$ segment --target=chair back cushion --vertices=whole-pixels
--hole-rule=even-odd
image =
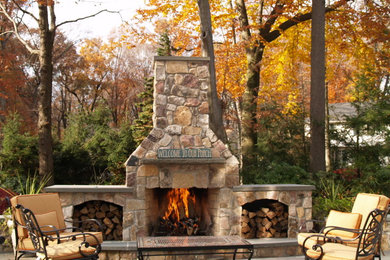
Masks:
[[[341,227],[345,228],[354,229],[358,229],[360,226],[362,215],[358,213],[347,213],[334,210],[331,210],[328,216],[326,223],[326,227],[331,226]],[[328,231],[330,235],[339,236],[349,238],[353,238],[357,236],[359,234],[340,230],[330,230],[329,232],[329,229],[325,228],[324,233]]]
[[[389,198],[383,195],[371,194],[363,193],[359,193],[356,197],[352,210],[352,213],[360,213],[362,216],[361,223],[359,227],[360,228],[362,229],[366,221],[369,214],[369,213],[375,209],[385,210],[388,208],[389,202]]]
[[[11,198],[11,204],[14,208],[17,204],[21,204],[25,208],[27,208],[31,210],[37,218],[38,223],[41,225],[52,225],[60,229],[62,229],[66,227],[59,197],[57,193],[41,193],[43,194],[25,195],[21,195],[15,196]],[[23,227],[18,227],[18,235],[20,238],[24,237],[28,237],[28,231],[22,228]],[[15,210],[15,219],[23,225],[25,224],[23,221],[19,210]]]

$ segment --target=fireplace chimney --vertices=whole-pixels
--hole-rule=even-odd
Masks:
[[[155,57],[155,68],[153,118],[153,129],[136,150],[131,154],[126,163],[126,186],[135,186],[146,181],[146,188],[187,188],[232,187],[239,184],[238,167],[238,161],[232,154],[228,148],[215,134],[209,126],[209,104],[208,93],[210,86],[209,70],[208,68],[209,58],[189,57],[171,57]]]
[[[208,93],[210,88],[209,67],[209,58],[189,57],[169,57],[155,57],[154,69],[155,73],[154,83],[153,128],[149,134],[138,147],[129,157],[126,163],[126,186],[135,188],[135,196],[128,208],[136,213],[134,220],[134,229],[129,230],[131,239],[140,236],[153,234],[152,227],[158,211],[158,205],[156,195],[160,189],[194,188],[206,190],[208,210],[210,213],[211,235],[236,235],[240,233],[240,209],[237,205],[233,206],[233,186],[239,185],[239,162],[224,143],[216,136],[209,126],[209,100]]]

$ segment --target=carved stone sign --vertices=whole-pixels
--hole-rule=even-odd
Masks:
[[[212,158],[211,148],[189,148],[187,149],[158,149],[157,153],[157,157],[160,159],[182,158]]]

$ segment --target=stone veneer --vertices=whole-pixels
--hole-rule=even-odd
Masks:
[[[239,234],[239,208],[233,208],[233,194],[232,187],[239,184],[239,163],[226,146],[209,127],[209,104],[208,93],[210,89],[209,70],[209,59],[196,57],[155,57],[155,70],[153,116],[153,129],[140,145],[130,156],[126,163],[126,185],[136,189],[136,197],[133,201],[133,209],[139,217],[137,219],[137,230],[131,233],[131,239],[135,239],[137,235],[151,235],[150,225],[156,220],[157,202],[152,189],[167,188],[199,188],[208,189],[208,198],[209,211],[213,225],[212,235],[228,235]],[[158,158],[158,152],[163,150],[177,149],[182,150],[187,149],[208,150],[207,156],[201,158]]]
[[[60,199],[65,219],[71,219],[73,215],[74,206],[90,201],[97,200],[113,203],[122,207],[123,213],[123,241],[131,241],[130,232],[136,222],[135,220],[137,217],[133,210],[133,201],[135,197],[135,193],[134,188],[124,186],[110,185],[54,185],[45,188],[44,192],[55,192],[59,194]],[[71,221],[66,225],[72,226]]]
[[[138,236],[151,235],[150,225],[158,215],[158,205],[154,191],[161,188],[194,188],[207,189],[208,209],[213,226],[210,235],[238,235],[242,232],[240,225],[242,206],[255,200],[268,199],[278,200],[288,206],[289,214],[289,239],[294,239],[299,225],[311,218],[312,210],[311,194],[315,186],[305,185],[239,185],[239,174],[238,161],[223,142],[219,140],[209,126],[209,104],[208,97],[209,85],[208,58],[180,57],[155,57],[155,76],[153,129],[148,136],[126,161],[126,186],[56,185],[45,188],[45,192],[59,192],[65,217],[72,217],[74,206],[92,200],[100,200],[114,203],[123,207],[123,241],[135,241]],[[157,153],[159,149],[209,149],[211,155],[204,158],[184,158],[166,159],[158,158]],[[126,255],[131,258],[135,255],[133,243],[129,248],[129,242],[124,246],[118,245],[118,241],[112,241],[113,248],[107,247],[107,241],[103,245],[102,259]],[[291,242],[288,247],[282,246],[277,250],[267,246],[255,246],[257,255],[296,255],[296,241]],[[267,241],[261,239],[256,241]]]
[[[299,227],[305,224],[306,220],[312,220],[312,191],[316,188],[311,185],[285,184],[272,184],[268,185],[243,185],[234,187],[234,194],[236,198],[234,206],[238,206],[240,207],[247,203],[253,202],[253,201],[265,199],[276,200],[288,206],[288,215],[289,213],[288,222],[288,238],[296,238]],[[306,225],[312,225],[312,222],[307,222]],[[312,229],[312,226],[307,226],[308,230]]]

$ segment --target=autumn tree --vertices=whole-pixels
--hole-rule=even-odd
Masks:
[[[30,54],[38,57],[39,61],[39,75],[38,98],[38,121],[37,125],[38,133],[39,167],[39,174],[41,177],[46,176],[51,176],[53,172],[53,154],[51,129],[52,125],[52,110],[51,106],[53,75],[53,49],[55,36],[57,28],[63,24],[80,21],[96,15],[96,14],[70,21],[66,21],[56,25],[56,18],[54,9],[56,1],[50,0],[39,1],[21,1],[21,3],[14,1],[0,1],[0,13],[8,19],[13,25],[12,31],[30,53]],[[24,16],[28,16],[37,23],[38,27],[39,43],[37,46],[31,44],[21,35],[19,26],[22,22]],[[17,6],[10,12],[8,5],[10,4]],[[37,8],[38,16],[31,12],[32,8]],[[48,184],[54,183],[52,178]]]
[[[269,2],[261,1],[250,1],[238,0],[234,2],[235,6],[229,1],[220,0],[211,2],[213,26],[219,41],[235,43],[236,30],[240,31],[240,43],[246,54],[246,82],[242,97],[242,128],[243,137],[242,145],[244,154],[248,155],[255,146],[257,141],[257,136],[256,132],[257,104],[259,95],[260,73],[260,65],[266,48],[274,41],[284,34],[286,30],[311,19],[311,8],[309,4],[305,3],[288,2],[273,1]],[[170,23],[174,29],[180,27],[180,31],[187,31],[187,37],[194,39],[197,35],[190,33],[188,28],[197,28],[199,23],[192,13],[194,9],[194,4],[178,2],[163,3],[162,1],[155,0],[149,2],[149,9],[141,10],[139,15],[144,19],[152,18],[156,19],[156,15],[162,13]],[[326,8],[327,13],[334,10],[344,5],[348,2],[343,0],[334,3]],[[181,38],[177,38],[176,42],[177,46],[186,50],[187,46],[179,46],[186,42]],[[239,26],[233,21],[235,16],[239,22]],[[230,71],[237,69],[237,66],[233,66]],[[240,82],[239,78],[232,82]],[[221,86],[217,89],[221,92]],[[187,18],[180,21],[183,17]]]
[[[0,113],[2,121],[7,115],[17,112],[26,122],[25,127],[31,127],[28,129],[32,130],[31,126],[34,121],[34,113],[30,110],[31,106],[27,101],[25,97],[26,90],[25,85],[27,81],[27,76],[24,70],[24,65],[29,63],[28,56],[20,43],[12,32],[13,24],[8,20],[6,16],[0,15],[0,94]],[[13,13],[15,12],[16,6],[9,2],[5,7],[8,12]]]

